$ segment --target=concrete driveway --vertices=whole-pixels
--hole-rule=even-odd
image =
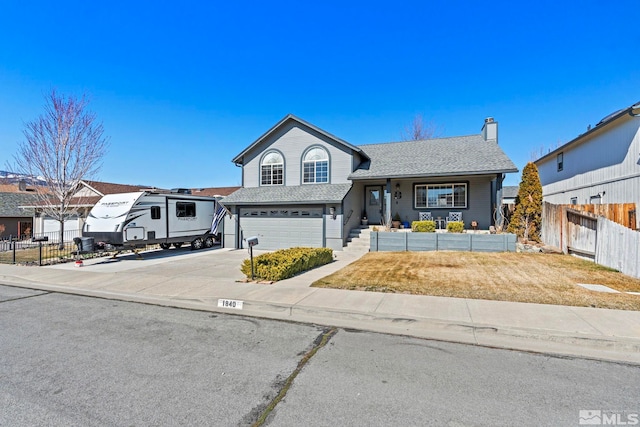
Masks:
[[[191,276],[196,272],[223,280],[228,279],[234,282],[244,277],[240,270],[240,266],[243,260],[250,258],[246,249],[236,250],[221,248],[204,249],[195,251],[186,246],[178,249],[157,250],[141,252],[137,255],[132,253],[118,255],[114,258],[104,257],[83,260],[82,267],[77,267],[75,263],[65,263],[42,267],[47,269],[66,270],[80,270],[84,272],[114,273],[126,271],[130,272],[137,270],[146,274],[154,274],[159,273],[163,276],[177,277],[185,273]],[[254,251],[254,257],[263,252]]]

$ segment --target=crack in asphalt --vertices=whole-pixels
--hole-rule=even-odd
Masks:
[[[46,295],[48,295],[52,292],[48,292],[44,291],[43,292],[31,295],[24,296],[20,297],[10,298],[11,299],[0,300],[0,304],[8,302],[16,301],[31,298]]]
[[[304,367],[317,352],[328,343],[331,338],[338,332],[338,328],[333,327],[324,329],[322,333],[317,336],[312,345],[312,348],[305,353],[298,363],[297,367],[289,376],[285,381],[279,380],[276,382],[279,388],[277,395],[265,406],[260,406],[252,411],[244,418],[242,426],[245,422],[253,427],[258,427],[263,426],[269,416],[281,400],[285,397],[293,382]]]

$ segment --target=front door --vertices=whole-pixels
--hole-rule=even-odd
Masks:
[[[369,224],[372,225],[378,225],[382,224],[383,208],[383,186],[365,186],[365,208]]]

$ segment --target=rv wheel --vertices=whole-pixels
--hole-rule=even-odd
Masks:
[[[197,238],[191,242],[191,248],[194,250],[198,250],[202,248],[203,246],[203,241],[201,238]]]
[[[160,243],[160,247],[164,250],[170,249],[171,245],[167,243]]]
[[[204,246],[205,248],[209,248],[213,247],[214,243],[214,241],[212,237],[210,236],[208,237],[206,237],[204,241]]]

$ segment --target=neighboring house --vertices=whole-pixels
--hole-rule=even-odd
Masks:
[[[501,194],[502,199],[501,202],[501,217],[497,217],[498,222],[503,218],[502,229],[505,230],[509,224],[512,216],[515,210],[515,205],[519,190],[519,186],[503,186]]]
[[[79,235],[84,224],[84,220],[91,209],[100,199],[103,195],[110,194],[121,193],[138,191],[142,188],[150,188],[146,186],[117,184],[94,181],[86,181],[82,180],[78,185],[78,189],[74,195],[71,202],[71,209],[76,212],[68,217],[64,222],[65,239]],[[60,224],[58,220],[50,217],[43,213],[41,200],[37,202],[23,207],[34,209],[34,216],[33,220],[34,228],[34,234],[38,235],[59,232],[60,228]]]
[[[0,184],[0,239],[19,236],[30,236],[33,228],[33,221],[34,209],[21,209],[20,206],[34,203],[34,195],[32,191],[25,190],[21,190],[19,184]]]
[[[604,118],[594,127],[572,140],[547,154],[534,162],[538,169],[543,191],[543,201],[555,204],[593,204],[616,203],[635,203],[637,207],[640,202],[640,102],[620,110]]]
[[[515,201],[517,197],[519,189],[519,186],[504,186],[502,189],[502,205],[507,207],[512,211],[515,207]]]
[[[494,212],[500,202],[500,192],[504,174],[519,171],[498,145],[498,124],[490,118],[486,120],[480,134],[427,140],[355,146],[293,115],[288,115],[234,158],[233,162],[242,168],[242,188],[222,200],[233,215],[225,218],[225,247],[243,248],[243,238],[258,236],[260,249],[274,249],[298,246],[325,247],[342,250],[351,229],[359,227],[362,215],[366,215],[369,224],[382,224],[397,213],[406,222],[418,220],[421,212],[430,212],[433,217],[445,218],[452,212],[461,212],[466,225],[475,220],[481,230],[494,225]]]

